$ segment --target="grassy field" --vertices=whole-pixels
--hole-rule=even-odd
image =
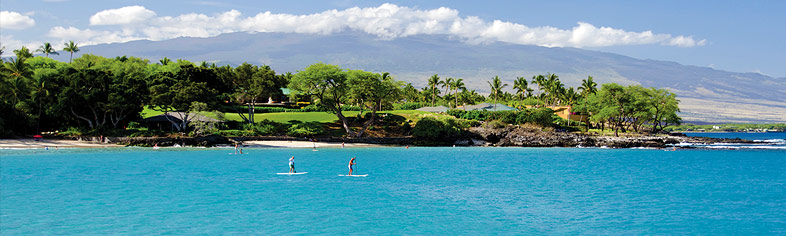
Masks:
[[[277,122],[284,123],[294,120],[304,122],[311,122],[330,123],[338,121],[337,115],[326,112],[281,112],[277,113],[255,113],[255,120],[260,121],[266,119]],[[419,119],[418,115],[423,114],[432,114],[434,113],[414,110],[396,110],[394,111],[382,111],[377,114],[389,114],[398,115],[415,122]],[[147,108],[143,110],[142,115],[145,118],[162,114],[164,113]],[[237,121],[242,121],[242,119],[238,113],[225,113],[224,116],[226,120]],[[346,117],[357,116],[359,112],[357,111],[344,111],[343,113]],[[209,112],[205,112],[204,115],[215,118],[216,117],[215,113]]]

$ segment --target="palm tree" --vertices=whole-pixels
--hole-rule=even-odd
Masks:
[[[47,58],[49,54],[59,55],[59,53],[55,51],[55,50],[49,42],[46,42],[35,51],[44,53]]]
[[[548,72],[544,79],[543,84],[544,82],[545,92],[547,93],[546,97],[547,101],[547,105],[554,105],[555,101],[554,101],[559,89],[559,79],[557,75]]]
[[[30,64],[25,63],[26,57],[18,57],[11,59],[7,62],[2,64],[2,71],[9,76],[9,80],[8,80],[10,87],[14,99],[13,104],[17,104],[22,96],[30,93],[27,90],[27,79],[33,74]]]
[[[446,96],[443,98],[448,99],[450,95],[450,91],[454,90],[453,89],[453,87],[454,79],[450,77],[448,78],[446,78],[443,84],[443,87],[445,90]],[[450,106],[449,101],[447,101],[448,105],[449,106]]]
[[[73,56],[73,54],[79,52],[80,50],[77,45],[74,41],[69,41],[69,43],[65,43],[65,48],[62,50],[70,53],[70,56],[69,63],[71,63]]]
[[[589,78],[582,80],[582,84],[578,89],[580,93],[584,98],[584,109],[587,114],[587,131],[589,128],[589,113],[590,112],[586,111],[587,107],[586,101],[589,95],[598,93],[597,92],[597,84],[598,83],[594,82],[592,75],[587,77]]]
[[[523,98],[526,92],[530,90],[528,87],[528,83],[526,79],[523,77],[516,77],[518,78],[514,81],[514,85],[513,88],[517,90],[517,93],[519,97],[519,106],[521,107],[523,102]]]
[[[159,60],[160,64],[163,65],[167,65],[172,62],[169,58],[165,57],[164,58]]]
[[[463,79],[459,78],[455,80],[454,79],[453,85],[454,86],[452,86],[455,92],[454,91],[455,102],[456,100],[454,108],[457,107],[458,103],[458,90],[461,89],[466,90],[466,87],[463,81]]]
[[[434,106],[436,95],[439,91],[438,90],[438,86],[444,83],[438,76],[439,75],[435,74],[429,78],[428,82],[428,86],[431,87],[432,99],[432,106]]]
[[[25,63],[26,57],[19,57],[11,59],[7,62],[3,64],[3,70],[7,72],[10,76],[14,77],[18,77],[27,78],[32,75],[32,70],[29,64]]]
[[[507,86],[509,85],[507,84],[503,84],[497,75],[496,77],[492,78],[492,81],[487,81],[490,87],[491,91],[492,94],[493,92],[494,98],[494,111],[498,110],[496,106],[497,102],[497,98],[500,92],[501,93],[502,93],[502,89]]]
[[[20,49],[12,51],[15,53],[15,54],[17,58],[29,58],[33,57],[33,55],[29,50],[29,49],[24,46],[23,45]]]
[[[561,100],[567,103],[566,104],[566,105],[572,107],[576,100],[580,97],[578,93],[577,94],[573,87],[568,88],[570,89],[565,89],[561,90],[563,91],[561,95],[562,96]],[[568,120],[568,126],[570,126],[570,114],[569,112]]]
[[[49,99],[50,92],[48,83],[48,76],[34,76],[33,80],[34,84],[33,90],[31,94],[33,99],[38,105],[38,114],[36,126],[36,133],[40,132],[40,123],[43,104],[48,97]]]

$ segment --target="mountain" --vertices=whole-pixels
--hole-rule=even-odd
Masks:
[[[517,75],[529,78],[537,74],[556,73],[567,86],[579,86],[581,80],[591,75],[600,83],[640,84],[646,87],[666,88],[676,93],[681,101],[682,116],[685,121],[718,122],[786,122],[786,78],[774,78],[756,73],[739,73],[723,71],[705,67],[682,65],[674,62],[638,59],[616,54],[572,48],[552,48],[504,43],[468,44],[444,35],[421,35],[382,41],[374,36],[358,32],[346,32],[328,35],[286,33],[232,33],[206,38],[194,38],[186,37],[160,41],[137,41],[81,47],[80,55],[87,53],[110,57],[125,55],[146,58],[154,62],[164,57],[189,60],[194,62],[205,61],[220,64],[237,65],[244,62],[269,65],[279,73],[301,70],[310,64],[317,62],[336,64],[345,68],[390,72],[397,79],[413,83],[417,87],[424,87],[429,76],[436,73],[443,77],[457,77],[464,78],[469,88],[481,92],[488,91],[486,81],[497,74],[510,85]],[[66,53],[57,57],[62,60],[68,60]]]

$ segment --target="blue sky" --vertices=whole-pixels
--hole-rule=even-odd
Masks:
[[[419,34],[451,34],[468,43],[480,43],[498,41],[546,46],[578,47],[593,50],[617,53],[638,58],[664,60],[737,72],[756,72],[777,77],[786,77],[786,13],[786,1],[492,1],[360,1],[348,0],[326,1],[189,1],[132,0],[110,1],[46,0],[3,0],[0,4],[0,41],[8,52],[22,45],[37,45],[43,42],[61,43],[66,40],[74,40],[81,45],[117,42],[140,39],[161,40],[179,36],[210,36],[221,33],[239,31],[270,31],[316,33],[327,34],[349,29],[368,32],[382,38],[393,38]]]

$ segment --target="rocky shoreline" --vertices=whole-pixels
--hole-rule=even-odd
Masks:
[[[495,128],[473,127],[468,131],[477,138],[461,141],[461,143],[469,143],[470,145],[491,146],[547,147],[593,147],[626,148],[644,147],[653,148],[663,148],[681,143],[704,144],[727,143],[753,143],[753,141],[738,139],[724,139],[700,137],[689,137],[681,133],[659,135],[618,137],[610,136],[600,136],[566,132],[546,132],[539,128],[530,128],[518,126],[508,126],[501,128]]]
[[[663,148],[685,143],[698,144],[739,143],[753,143],[753,141],[738,139],[725,139],[698,137],[689,137],[680,133],[669,134],[615,137],[611,136],[601,136],[569,132],[542,131],[544,129],[509,125],[502,128],[494,128],[474,127],[469,129],[462,138],[447,140],[422,140],[412,137],[393,137],[389,138],[369,137],[359,138],[325,137],[314,139],[280,136],[246,137],[226,137],[215,135],[196,137],[105,137],[103,141],[98,137],[74,137],[73,140],[131,146],[151,147],[155,145],[164,147],[169,146],[190,146],[209,147],[242,144],[247,141],[315,141],[333,143],[351,143],[385,145],[444,146],[489,146],[512,147],[596,147],[619,148],[635,148],[639,147],[652,148]]]

